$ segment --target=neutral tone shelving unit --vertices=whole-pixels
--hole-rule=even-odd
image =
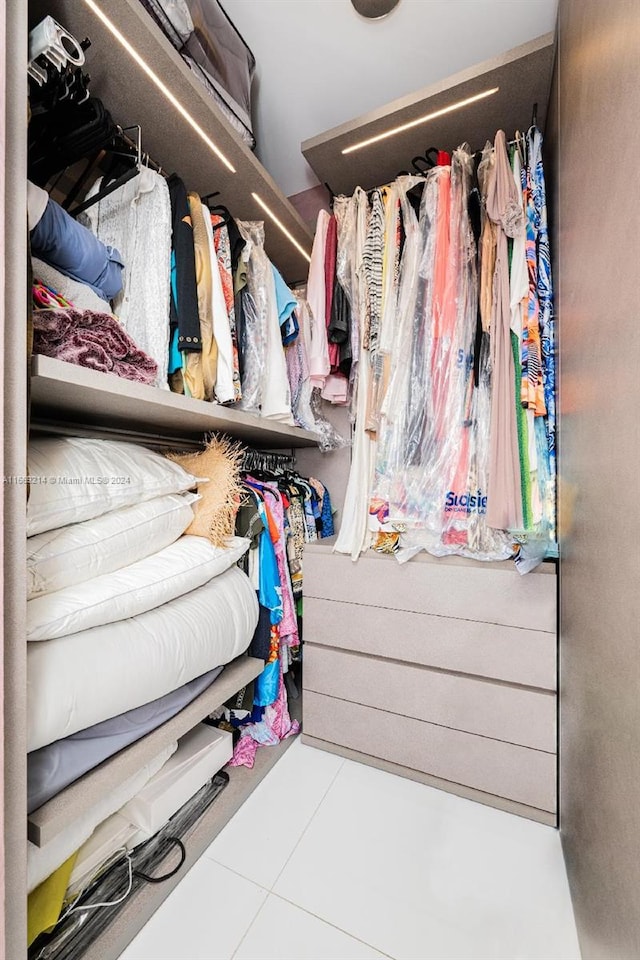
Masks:
[[[549,825],[557,822],[557,565],[549,561],[523,578],[510,563],[488,563],[456,557],[435,558],[423,553],[402,567],[392,558],[369,551],[355,564],[346,556],[332,555],[330,543],[313,544],[305,556],[305,742]],[[358,184],[366,189],[392,180],[429,146],[450,150],[466,141],[477,150],[498,131],[527,130],[536,103],[538,124],[544,129],[555,55],[554,37],[550,33],[303,142],[303,152],[319,178],[337,192],[351,193]],[[344,148],[497,87],[497,93],[345,155]],[[347,481],[348,451],[337,451],[323,475],[338,503]],[[301,457],[307,470],[315,470],[316,454],[305,451]]]
[[[0,139],[6,174],[1,197],[4,211],[3,376],[0,380],[4,403],[3,466],[5,476],[27,474],[27,384],[25,321],[27,310],[26,192],[27,96],[26,56],[28,28],[51,13],[79,39],[91,38],[85,70],[92,75],[91,92],[102,99],[120,125],[142,124],[142,148],[168,172],[177,172],[189,188],[202,194],[220,190],[219,200],[239,219],[265,221],[266,252],[290,285],[306,278],[308,261],[250,195],[255,191],[306,253],[311,251],[312,234],[258,160],[233,129],[137,0],[98,0],[99,7],[236,169],[231,173],[116,40],[84,0],[35,0],[8,5],[1,18],[7,38],[4,75],[6,139]],[[126,438],[153,446],[159,441],[197,443],[211,431],[222,432],[261,449],[311,447],[318,442],[314,434],[213,404],[207,404],[43,357],[35,357],[30,372],[30,425],[39,431]],[[16,960],[26,960],[26,646],[25,642],[26,600],[26,490],[18,484],[4,485],[2,507],[3,531],[4,749],[4,849],[0,847],[5,883],[5,929],[0,931],[0,955]],[[69,822],[109,782],[122,777],[153,750],[183,733],[260,672],[261,663],[245,656],[230,664],[211,688],[167,724],[104,763],[33,814],[28,828],[31,839],[42,843]],[[230,784],[188,835],[186,865],[171,881],[142,889],[86,954],[87,960],[114,960],[293,741],[287,740],[277,747],[259,750],[253,769],[230,769]],[[299,709],[299,701],[291,704],[292,715]]]
[[[196,400],[153,387],[43,356],[33,356],[32,361],[32,422],[35,428],[42,424],[50,429],[81,433],[131,435],[182,440],[201,440],[204,434],[212,432],[228,433],[252,446],[270,448],[317,446],[318,438],[314,433],[217,404]]]
[[[91,74],[91,92],[102,99],[116,122],[124,126],[141,124],[143,149],[168,172],[178,172],[189,189],[204,195],[216,190],[221,191],[216,201],[226,205],[236,219],[265,221],[267,253],[289,283],[305,280],[309,263],[264,212],[250,194],[257,193],[305,251],[310,252],[313,238],[308,228],[265,169],[222,114],[199,80],[192,73],[138,0],[98,0],[98,6],[235,168],[234,174],[218,159],[199,135],[142,70],[84,0],[33,0],[29,4],[29,27],[36,24],[49,13],[79,40],[89,37],[93,45],[88,49],[85,69]]]
[[[451,151],[467,140],[473,150],[482,149],[487,139],[492,139],[498,129],[504,129],[510,137],[516,129],[526,130],[531,122],[533,105],[537,104],[538,125],[544,128],[551,84],[555,52],[554,35],[549,33],[484,62],[315,136],[302,143],[302,152],[322,183],[327,182],[335,193],[351,194],[357,185],[368,189],[395,179],[399,171],[410,169],[411,159],[432,146]],[[494,87],[500,88],[496,94],[343,156],[342,150],[360,142],[475,96]]]

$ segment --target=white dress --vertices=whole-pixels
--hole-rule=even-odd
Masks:
[[[158,364],[157,386],[167,390],[169,336],[171,237],[172,233],[170,196],[166,180],[151,169],[144,169],[134,178],[87,210],[81,219],[103,243],[116,247],[120,251],[124,263],[122,292],[113,300],[113,309],[123,326],[139,347]],[[89,197],[99,191],[102,180],[97,180],[89,192]]]

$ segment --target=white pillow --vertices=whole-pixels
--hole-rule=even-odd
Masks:
[[[199,499],[198,494],[171,494],[115,511],[94,519],[36,535],[27,540],[27,579],[28,599],[39,597],[120,569],[159,551],[177,540],[193,520],[192,504]]]
[[[232,566],[248,549],[250,541],[244,538],[232,537],[227,548],[214,547],[205,537],[183,536],[174,543],[155,554],[119,570],[29,601],[27,605],[27,641],[40,641],[60,638],[99,626],[130,618],[160,606],[203,585]]]
[[[83,438],[47,438],[32,440],[29,446],[28,464],[31,481],[27,513],[27,536],[91,519],[120,508],[168,494],[182,492],[195,486],[197,480],[176,463],[156,453],[131,443]]]

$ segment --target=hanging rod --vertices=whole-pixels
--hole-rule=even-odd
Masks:
[[[31,434],[37,433],[61,436],[84,437],[95,439],[116,440],[126,442],[132,442],[145,447],[170,449],[176,451],[185,449],[194,450],[201,450],[205,444],[204,438],[199,440],[180,437],[173,437],[161,434],[145,433],[124,428],[111,427],[103,425],[80,424],[66,421],[39,419],[37,414],[32,414],[31,425]]]

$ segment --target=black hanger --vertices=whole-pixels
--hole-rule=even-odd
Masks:
[[[220,191],[215,191],[208,194],[201,196],[201,202],[206,204],[211,199],[216,197],[220,195]]]
[[[414,171],[420,175],[426,175],[426,173],[437,165],[437,157],[440,149],[432,146],[425,151],[424,155],[416,155],[411,161]],[[431,158],[434,153],[435,155],[435,159]]]
[[[224,226],[227,226],[232,219],[233,219],[231,214],[227,207],[221,204],[220,204],[209,207],[211,213],[218,214],[221,216],[221,220],[217,223],[212,225],[212,229],[214,232]]]

